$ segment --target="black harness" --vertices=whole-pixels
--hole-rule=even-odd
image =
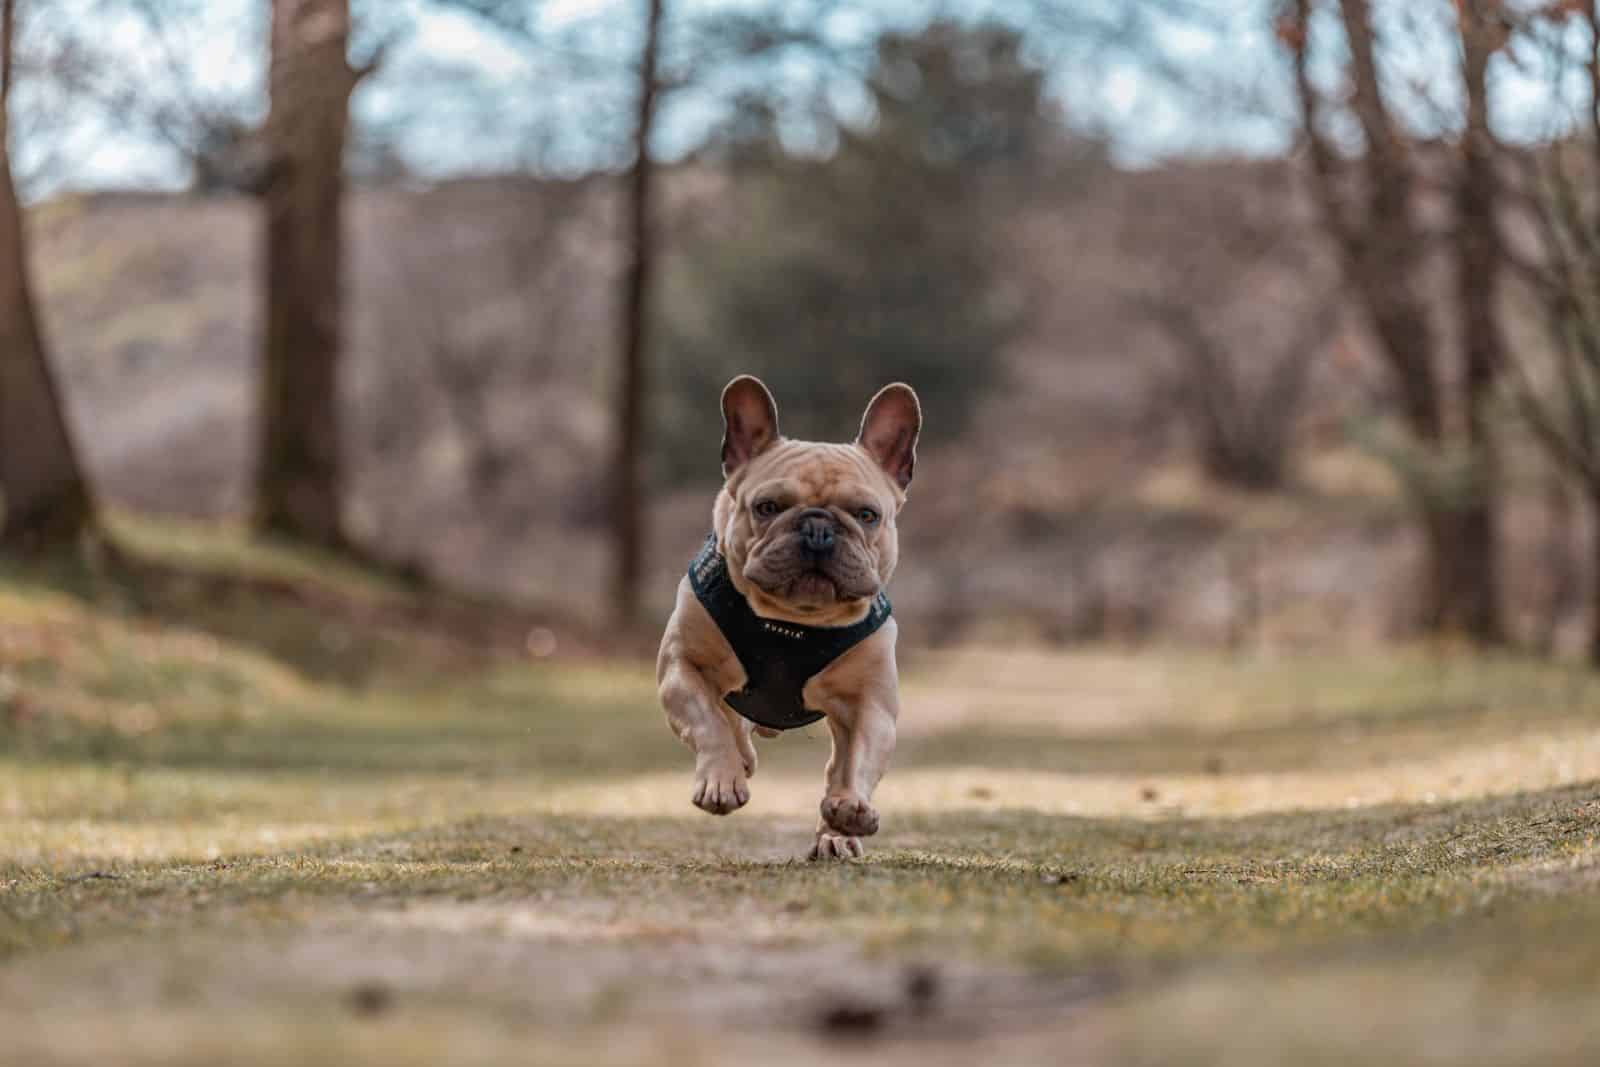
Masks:
[[[891,617],[892,607],[886,593],[879,592],[864,620],[848,627],[815,627],[759,617],[731,582],[725,557],[719,552],[716,534],[711,535],[687,572],[693,590],[734,651],[747,676],[746,687],[723,697],[736,712],[758,725],[780,731],[811,725],[824,717],[823,713],[805,707],[803,690],[806,683],[849,650],[876,632]]]

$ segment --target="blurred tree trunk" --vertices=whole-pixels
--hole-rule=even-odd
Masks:
[[[0,0],[0,547],[40,548],[73,540],[94,521],[91,498],[78,461],[57,390],[32,295],[26,244],[26,225],[12,171],[9,140],[9,109],[16,21],[16,0]]]
[[[1572,539],[1577,517],[1572,496],[1569,492],[1562,470],[1551,471],[1543,491],[1545,520],[1539,555],[1544,586],[1534,647],[1540,655],[1551,659],[1558,653],[1563,622],[1572,614],[1582,610],[1587,601],[1584,591],[1583,570],[1578,554],[1573,551]],[[1596,650],[1600,652],[1600,559],[1597,558],[1594,578],[1596,623],[1594,638]],[[1600,556],[1600,537],[1596,538],[1596,553]]]
[[[1589,644],[1589,661],[1592,666],[1600,668],[1600,492],[1595,492],[1591,500],[1591,514],[1594,518],[1595,528],[1591,534],[1591,563],[1592,567],[1590,593],[1590,606],[1591,610]]]
[[[1536,152],[1512,156],[1524,166],[1526,195],[1517,200],[1538,230],[1538,255],[1514,254],[1503,245],[1500,253],[1543,304],[1548,350],[1542,353],[1525,344],[1506,351],[1506,377],[1524,422],[1549,459],[1580,486],[1591,508],[1590,659],[1600,668],[1600,308],[1595,299],[1595,280],[1600,277],[1600,206],[1592,196],[1594,176],[1600,172],[1600,3],[1591,0],[1552,8],[1545,13],[1562,31],[1569,16],[1582,19],[1590,41],[1581,69],[1589,85],[1587,128]],[[1551,568],[1554,586],[1547,627],[1553,637],[1568,605],[1560,593],[1579,584],[1557,566]],[[1552,488],[1554,527],[1572,523],[1559,483]],[[1571,59],[1564,50],[1554,58],[1558,68]]]
[[[350,99],[364,71],[354,71],[348,59],[350,0],[272,0],[270,111],[265,130],[270,161],[265,193],[265,299],[256,514],[258,529],[332,547],[343,548],[341,433],[338,402],[343,320],[343,174]]]
[[[628,210],[628,263],[623,292],[617,405],[617,452],[613,477],[616,565],[613,608],[619,623],[632,623],[638,616],[646,534],[642,459],[647,383],[646,353],[648,342],[649,308],[655,264],[654,200],[655,170],[650,147],[660,95],[658,73],[664,0],[648,0],[646,29],[639,62],[638,101],[634,134],[635,157],[629,177]]]
[[[1427,240],[1416,214],[1416,177],[1407,141],[1394,121],[1383,91],[1368,0],[1339,0],[1338,9],[1349,52],[1350,105],[1364,136],[1362,198],[1348,194],[1338,155],[1322,126],[1321,99],[1309,73],[1313,0],[1293,0],[1280,33],[1293,54],[1303,132],[1309,148],[1314,188],[1325,227],[1339,251],[1348,281],[1366,311],[1383,357],[1398,388],[1402,415],[1418,452],[1420,472],[1410,479],[1428,551],[1428,585],[1422,618],[1430,632],[1459,632],[1488,643],[1502,639],[1497,590],[1493,482],[1481,469],[1489,445],[1484,406],[1495,375],[1499,344],[1494,298],[1500,252],[1493,233],[1494,187],[1487,128],[1488,115],[1481,67],[1467,72],[1483,109],[1466,151],[1478,166],[1466,166],[1457,197],[1458,224],[1475,232],[1458,238],[1459,291],[1469,367],[1465,401],[1469,429],[1463,441],[1473,473],[1464,479],[1440,476],[1456,444],[1449,433],[1445,384],[1438,370],[1439,345],[1420,286]],[[1488,275],[1480,280],[1471,273],[1485,266]]]
[[[1453,512],[1464,574],[1454,584],[1461,589],[1460,618],[1454,621],[1480,641],[1495,642],[1504,636],[1498,597],[1498,526],[1494,505],[1499,496],[1499,455],[1490,416],[1496,384],[1505,359],[1499,309],[1504,258],[1499,229],[1500,193],[1496,164],[1498,149],[1491,126],[1487,67],[1503,40],[1504,26],[1496,15],[1500,0],[1458,0],[1466,119],[1462,142],[1455,225],[1458,315],[1464,364],[1466,443],[1473,459],[1473,489]]]

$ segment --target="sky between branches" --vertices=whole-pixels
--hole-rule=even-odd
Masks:
[[[355,0],[358,53],[387,40],[383,69],[357,94],[357,129],[393,143],[411,168],[430,176],[515,169],[576,172],[625,161],[628,106],[633,89],[628,70],[642,6],[637,0],[529,0],[542,46],[516,40],[438,0]],[[1145,0],[860,0],[843,4],[827,23],[829,37],[858,48],[884,27],[909,27],[937,16],[1004,19],[1028,32],[1057,97],[1076,124],[1108,139],[1118,159],[1134,166],[1177,155],[1284,152],[1294,141],[1284,64],[1272,32],[1271,0],[1155,0],[1142,14],[1134,41],[1103,41],[1097,36]],[[153,0],[165,13],[165,39],[111,0],[25,0],[24,54],[48,55],[72,34],[86,37],[130,91],[173,94],[178,82],[189,82],[178,110],[198,104],[257,118],[264,113],[266,0]],[[25,78],[16,102],[22,168],[36,197],[65,187],[180,187],[187,177],[179,154],[114,109],[88,108],[53,91],[46,77]],[[823,93],[839,114],[861,116],[865,98],[847,77],[823,71],[802,57],[787,57],[701,80],[669,98],[656,148],[669,159],[689,152],[726,113],[731,95],[756,79],[795,95]],[[1418,125],[1448,126],[1453,93],[1448,0],[1378,5],[1388,18],[1392,82]],[[1539,137],[1560,126],[1571,111],[1547,70],[1506,60],[1497,71],[1498,126],[1506,137]],[[682,0],[672,9],[682,25],[723,12],[765,11],[780,0]],[[700,73],[680,37],[679,69]],[[1191,6],[1194,18],[1165,14],[1172,3]],[[1331,77],[1339,58],[1330,47],[1323,68]],[[809,130],[797,119],[793,136],[804,142]],[[1321,39],[1338,42],[1326,25]]]

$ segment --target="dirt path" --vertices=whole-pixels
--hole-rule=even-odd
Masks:
[[[826,744],[802,733],[766,747],[749,809],[718,821],[688,808],[689,758],[660,722],[647,664],[494,662],[453,673],[386,630],[383,642],[319,644],[314,597],[232,601],[167,622],[0,576],[0,1061],[26,1063],[892,1063],[1119,1063],[1592,1062],[1600,1047],[1591,978],[1600,971],[1600,906],[1590,875],[1600,860],[1600,691],[1591,679],[1516,661],[1221,661],[1175,655],[999,656],[1000,674],[972,673],[983,653],[912,667],[903,744],[880,798],[885,824],[863,864],[804,864]]]

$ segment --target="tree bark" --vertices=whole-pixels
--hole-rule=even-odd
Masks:
[[[65,418],[33,298],[28,262],[25,220],[11,167],[8,122],[17,0],[0,0],[0,547],[33,550],[74,540],[94,522],[93,505]]]
[[[642,460],[647,382],[646,352],[649,338],[649,304],[655,265],[654,203],[655,169],[650,147],[660,95],[658,71],[664,0],[648,0],[646,30],[640,57],[638,99],[634,137],[635,155],[628,182],[628,266],[625,274],[620,335],[620,362],[617,389],[617,452],[613,475],[613,515],[616,553],[613,604],[617,620],[624,625],[635,622],[639,609],[646,529]]]
[[[1600,669],[1600,487],[1596,487],[1591,494],[1591,513],[1592,527],[1590,549],[1592,570],[1590,575],[1591,607],[1589,646],[1589,658],[1592,665]]]
[[[1397,386],[1402,416],[1425,461],[1445,459],[1454,443],[1447,421],[1446,386],[1437,368],[1439,345],[1420,286],[1426,240],[1416,215],[1416,177],[1408,148],[1383,93],[1369,0],[1337,0],[1349,50],[1350,104],[1363,134],[1364,198],[1353,203],[1340,188],[1338,154],[1320,129],[1320,98],[1308,72],[1312,0],[1291,0],[1289,35],[1304,131],[1311,148],[1312,179],[1324,226],[1334,239],[1348,280],[1370,321],[1381,354]],[[1460,632],[1482,641],[1499,641],[1503,635],[1498,601],[1493,442],[1485,408],[1501,359],[1496,300],[1502,258],[1495,228],[1496,192],[1485,73],[1493,48],[1487,27],[1473,37],[1464,78],[1472,104],[1457,197],[1457,285],[1464,346],[1466,430],[1461,443],[1472,452],[1476,475],[1461,489],[1420,485],[1414,493],[1427,551],[1423,620],[1427,630]],[[1469,13],[1463,8],[1464,39]]]
[[[257,529],[339,549],[346,546],[342,517],[342,454],[338,397],[343,328],[343,174],[350,99],[360,77],[348,60],[350,0],[273,0],[270,79],[271,107],[265,130],[271,158],[265,201],[265,295],[256,515]]]
[[[1589,664],[1600,668],[1600,485],[1589,485],[1589,516],[1590,524],[1589,547]]]
[[[1499,187],[1496,166],[1497,146],[1491,129],[1487,72],[1502,31],[1487,0],[1461,0],[1458,4],[1466,117],[1457,190],[1455,230],[1457,303],[1464,368],[1466,439],[1473,471],[1467,495],[1451,512],[1461,570],[1458,599],[1450,605],[1454,615],[1443,625],[1462,630],[1481,642],[1498,642],[1505,637],[1498,596],[1498,525],[1494,507],[1499,487],[1499,459],[1490,413],[1496,382],[1505,358],[1499,308],[1504,259],[1499,230]]]
[[[1379,79],[1375,40],[1367,0],[1339,0],[1350,51],[1353,106],[1364,134],[1367,207],[1365,225],[1346,251],[1356,275],[1355,279],[1399,388],[1405,416],[1414,433],[1425,445],[1437,445],[1443,439],[1444,425],[1435,357],[1437,344],[1424,301],[1417,290],[1424,242],[1415,215],[1415,177],[1407,148],[1395,128]]]

